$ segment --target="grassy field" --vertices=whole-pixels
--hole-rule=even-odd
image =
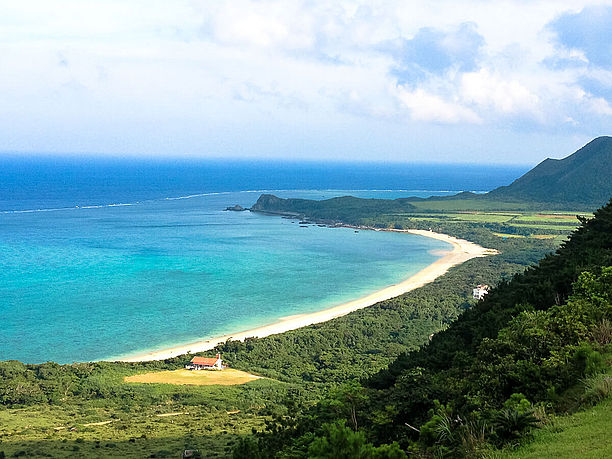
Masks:
[[[179,457],[184,449],[197,449],[207,458],[227,457],[238,438],[250,433],[253,428],[261,429],[268,418],[270,401],[284,397],[288,386],[283,383],[265,378],[256,378],[247,384],[225,385],[141,384],[124,382],[124,378],[130,374],[108,377],[103,386],[119,395],[116,399],[91,399],[79,402],[70,400],[64,402],[0,409],[0,452],[9,457],[111,457],[132,458],[155,457]],[[234,375],[242,373],[235,369]]]
[[[582,214],[593,206],[562,204],[549,204],[538,202],[516,201],[497,201],[489,199],[479,199],[467,198],[465,199],[439,199],[410,201],[410,204],[419,210],[430,211],[442,211],[446,212],[461,211],[467,211],[508,212],[520,211],[536,213],[546,215],[570,215],[574,214],[576,210],[580,210]]]
[[[156,410],[146,410],[129,414],[112,412],[104,409],[90,410],[92,418],[104,417],[108,420],[97,423],[80,423],[82,414],[77,410],[58,407],[36,407],[19,410],[0,410],[1,437],[0,448],[8,457],[120,457],[131,458],[154,457],[179,457],[183,449],[196,449],[207,452],[203,457],[226,457],[238,436],[250,433],[251,428],[263,426],[262,419],[251,414],[244,414],[238,410],[211,410],[207,408],[193,406],[180,414],[172,413],[155,413]],[[157,407],[157,410],[173,408],[173,406]]]
[[[497,459],[529,459],[552,458],[560,459],[565,458],[589,458],[596,459],[612,457],[612,401],[608,400],[588,410],[568,416],[555,418],[554,422],[540,430],[535,432],[533,441],[515,450],[506,451],[492,456]]]
[[[244,384],[259,379],[259,377],[236,369],[225,369],[221,371],[195,371],[183,369],[178,370],[144,373],[125,377],[124,381],[130,383],[155,383],[179,385],[196,385],[200,386],[213,385],[235,385]]]
[[[390,221],[400,222],[405,228],[425,223],[433,227],[440,224],[469,224],[489,228],[492,232],[500,237],[533,236],[554,238],[562,234],[566,234],[575,229],[580,224],[577,215],[588,217],[592,215],[579,211],[551,211],[501,210],[497,209],[491,210],[462,210],[458,208],[447,209],[442,206],[454,207],[455,202],[451,201],[439,203],[435,202],[427,202],[427,209],[423,203],[414,203],[418,206],[424,206],[418,211],[389,214],[386,218]]]
[[[597,405],[588,407],[584,410],[576,412],[570,415],[558,416],[553,415],[546,421],[544,426],[533,431],[533,437],[517,448],[510,448],[494,453],[491,459],[529,459],[552,458],[558,459],[571,458],[612,458],[612,394],[611,387],[612,370],[609,366],[607,373],[600,375],[601,379],[591,375],[590,380],[608,382],[590,386],[598,388],[591,394],[597,394]],[[576,394],[584,392],[585,382],[581,381],[573,388],[567,391],[564,397],[569,405],[574,406],[580,398]],[[610,362],[612,354],[604,354],[605,361]]]
[[[450,200],[435,200],[415,201],[410,203],[418,209],[450,212],[451,211],[473,210],[492,211],[496,211],[513,210],[517,209],[517,203],[511,202],[499,202],[486,200],[470,199],[454,199]],[[525,207],[526,203],[521,203],[521,207]]]
[[[120,457],[125,458],[160,457],[179,457],[183,449],[198,449],[206,457],[227,457],[237,438],[251,432],[252,428],[261,428],[267,416],[267,401],[285,390],[285,385],[265,378],[261,378],[246,384],[231,386],[207,386],[159,384],[123,384],[134,389],[133,400],[125,400],[125,404],[112,404],[105,400],[90,400],[81,404],[38,405],[0,410],[0,451],[8,457]]]
[[[526,236],[513,234],[505,233],[492,233],[495,235],[502,238],[523,238]]]

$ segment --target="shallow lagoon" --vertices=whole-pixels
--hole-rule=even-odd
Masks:
[[[127,205],[2,214],[0,246],[0,313],[3,319],[0,328],[0,359],[17,359],[32,363],[50,360],[61,362],[103,359],[165,347],[260,326],[285,316],[316,311],[357,298],[409,277],[437,259],[432,251],[449,248],[445,243],[414,235],[311,226],[303,228],[296,221],[246,212],[224,212],[223,207],[237,203],[249,207],[257,198],[258,192],[230,192],[189,197],[184,199],[157,199]],[[299,197],[322,198],[344,193],[311,191],[277,193]],[[385,197],[393,197],[390,192],[377,192]]]

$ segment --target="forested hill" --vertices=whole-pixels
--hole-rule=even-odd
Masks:
[[[388,458],[425,457],[489,457],[493,448],[515,445],[536,425],[545,426],[556,415],[591,406],[612,396],[611,378],[612,335],[612,206],[611,202],[594,213],[594,218],[581,220],[582,224],[556,252],[544,258],[535,266],[494,288],[484,300],[465,312],[445,330],[433,335],[429,344],[416,351],[400,355],[388,368],[365,380],[363,385],[353,381],[332,392],[315,406],[275,420],[253,438],[244,439],[234,451],[234,458],[295,457],[367,457]],[[601,457],[603,434],[596,439],[588,439],[588,448],[595,452],[590,457]]]
[[[340,220],[345,222],[350,221],[355,217],[368,215],[369,216],[385,213],[413,211],[415,207],[406,199],[364,199],[348,196],[329,199],[321,201],[302,199],[284,199],[268,194],[262,194],[257,201],[251,208],[252,211],[293,215],[304,215],[322,220]]]
[[[489,199],[506,200],[524,200],[544,202],[554,202],[587,203],[599,206],[605,203],[612,195],[612,141],[612,137],[603,136],[596,138],[574,153],[563,159],[546,159],[521,177],[508,186],[502,186],[488,193],[485,197]]]
[[[500,284],[480,303],[466,312],[445,331],[436,336],[428,346],[417,353],[401,356],[389,368],[375,377],[371,383],[379,388],[392,386],[399,376],[411,368],[429,368],[434,371],[442,371],[454,367],[455,372],[461,365],[456,362],[468,361],[467,355],[474,356],[483,339],[495,337],[504,326],[523,309],[544,310],[556,305],[564,304],[572,293],[572,285],[583,271],[599,272],[602,266],[612,266],[612,200],[607,205],[596,211],[594,219],[586,220],[556,252],[545,257],[535,266],[516,276],[509,282]]]

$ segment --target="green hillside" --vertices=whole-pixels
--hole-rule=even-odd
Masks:
[[[612,194],[612,137],[603,136],[595,139],[571,155],[563,159],[552,159],[548,158],[508,186],[497,188],[486,195],[486,199],[503,200],[526,200],[544,202],[586,203],[601,205],[607,201]]]
[[[355,215],[376,215],[384,213],[413,211],[415,207],[406,199],[389,200],[385,199],[362,199],[349,196],[334,198],[323,201],[319,201],[303,199],[282,199],[270,194],[262,194],[257,201],[250,209],[254,211],[292,215],[307,215],[324,220],[345,220]]]
[[[590,407],[611,397],[610,366],[612,359],[612,206],[611,202],[583,223],[556,252],[543,258],[537,265],[498,285],[484,300],[465,312],[445,330],[435,334],[428,345],[418,350],[400,355],[389,367],[359,383],[354,379],[328,394],[315,405],[293,415],[276,418],[253,438],[243,440],[235,451],[235,457],[370,457],[401,458],[408,453],[420,457],[484,457],[499,448],[510,449],[527,440],[535,427],[548,427],[561,414]],[[593,441],[606,441],[597,429]],[[609,423],[610,413],[603,411],[605,422]]]
[[[509,448],[491,457],[497,459],[545,459],[552,458],[556,459],[567,458],[599,459],[612,457],[612,442],[609,437],[612,430],[612,400],[608,399],[602,403],[583,411],[570,415],[558,417],[538,431],[534,432],[533,440],[518,448]]]

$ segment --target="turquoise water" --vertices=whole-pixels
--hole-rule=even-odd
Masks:
[[[33,363],[50,360],[65,362],[104,359],[159,349],[260,326],[289,315],[316,311],[352,300],[409,277],[436,259],[432,251],[448,248],[441,242],[412,235],[300,226],[290,220],[250,213],[222,212],[229,205],[251,206],[264,190],[281,196],[320,199],[344,195],[383,198],[445,194],[466,190],[485,191],[509,183],[528,169],[519,167],[467,165],[304,162],[149,160],[73,157],[0,155],[0,360],[15,359]]]
[[[0,288],[2,324],[0,328],[0,360],[15,359],[33,363],[51,360],[65,362],[104,359],[162,348],[267,324],[285,316],[316,311],[360,297],[409,277],[437,259],[432,251],[450,248],[446,243],[413,235],[310,226],[302,229],[295,221],[247,212],[223,212],[223,207],[238,203],[247,207],[256,200],[258,193],[231,192],[179,199],[158,199],[128,205],[29,212],[6,212],[1,215],[0,262]],[[345,193],[313,191],[277,193],[300,197],[322,198]],[[357,196],[379,194],[394,197],[392,192],[354,192]]]

